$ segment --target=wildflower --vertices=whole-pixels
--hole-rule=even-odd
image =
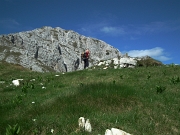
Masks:
[[[31,79],[33,80],[29,80],[31,81],[35,81],[35,79]]]
[[[51,129],[51,133],[54,133],[54,129]]]
[[[36,103],[34,102],[33,100],[32,104]]]
[[[2,82],[2,84],[6,82],[4,81],[0,81],[1,84]]]
[[[60,75],[56,75],[54,76],[58,76]]]
[[[35,122],[37,120],[35,119],[31,119]]]
[[[47,88],[43,86],[42,89],[46,89]]]

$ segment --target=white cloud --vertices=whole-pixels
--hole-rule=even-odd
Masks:
[[[135,26],[134,29],[138,31],[139,31],[140,34],[150,34],[155,33],[168,32],[175,31],[180,29],[180,24],[179,24],[180,22],[176,21],[176,22],[171,21],[167,22],[169,21],[165,22],[152,22],[148,24],[144,24],[139,26]]]
[[[155,47],[155,48],[143,50],[134,50],[128,51],[128,55],[132,57],[136,57],[149,56],[158,60],[162,61],[166,61],[172,59],[168,57],[167,57],[163,49],[159,47]]]
[[[139,38],[131,36],[130,39],[131,40],[135,40],[139,39]]]
[[[164,56],[158,56],[157,58],[155,57],[157,59],[161,61],[167,61],[171,59],[171,58]]]
[[[148,24],[137,25],[127,24],[129,25],[113,26],[102,26],[104,27],[100,28],[100,32],[105,32],[103,33],[108,34],[114,36],[116,34],[117,36],[117,34],[121,36],[128,35],[126,36],[138,36],[148,34],[159,33],[164,32],[168,32],[175,31],[180,29],[180,24],[177,20],[177,22],[152,22]],[[134,37],[136,38],[138,37]]]
[[[0,20],[0,23],[5,25],[6,24],[19,25],[20,25],[16,20],[12,19],[3,19],[5,20]]]
[[[114,27],[110,27],[104,26],[106,27],[101,28],[100,31],[105,33],[108,34],[114,34],[112,35],[117,34],[120,35],[118,34],[123,35],[127,33],[125,31],[124,28]]]
[[[79,30],[83,33],[91,35],[102,35],[104,34],[110,36],[125,36],[129,38],[131,40],[135,40],[140,38],[140,36],[145,35],[162,33],[163,32],[170,32],[180,30],[180,21],[168,21],[162,22],[158,21],[156,22],[152,22],[145,24],[133,25],[135,24],[117,25],[113,25],[113,23],[106,21],[102,22],[93,23],[88,23],[80,26],[84,26]]]
[[[11,2],[12,2],[12,0],[6,0],[4,1]]]
[[[116,31],[115,27],[104,27],[100,30],[103,32],[107,33],[111,32],[109,33]]]
[[[158,47],[154,48],[145,50],[132,50],[128,52],[129,56],[136,57],[147,56],[145,55],[152,56],[157,56],[162,54],[163,50],[162,48]]]
[[[0,25],[6,28],[13,29],[14,29],[20,26],[20,23],[13,19],[2,19],[4,20],[0,20]]]

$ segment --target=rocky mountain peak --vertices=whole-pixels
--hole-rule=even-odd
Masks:
[[[10,63],[14,63],[22,65],[24,67],[31,69],[35,71],[45,72],[53,70],[59,72],[68,72],[78,70],[82,70],[84,66],[82,65],[84,64],[81,60],[81,53],[85,51],[85,49],[89,49],[90,53],[89,66],[92,66],[98,63],[99,61],[117,58],[121,56],[121,52],[117,49],[103,41],[93,38],[88,37],[81,35],[74,31],[70,30],[65,30],[59,27],[54,28],[45,26],[45,27],[40,28],[29,31],[22,32],[5,35],[0,35],[0,60],[6,61]]]

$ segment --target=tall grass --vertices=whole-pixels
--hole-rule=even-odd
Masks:
[[[0,78],[1,84],[0,91],[0,134],[5,134],[9,124],[12,126],[18,124],[21,130],[19,134],[26,135],[46,135],[50,134],[63,135],[79,135],[94,134],[92,135],[104,134],[106,129],[114,127],[119,128],[135,135],[161,135],[168,134],[175,135],[180,134],[180,83],[178,79],[180,76],[180,66],[145,67],[130,69],[111,69],[103,70],[99,69],[78,71],[64,74],[60,73],[43,73],[33,72],[16,65],[12,65],[5,63],[0,63]],[[88,133],[78,130],[78,119],[80,116],[90,119],[92,127],[92,132]],[[18,87],[11,85],[13,79],[18,79],[24,79]],[[52,133],[52,129],[55,131]],[[57,74],[60,76],[55,76]]]

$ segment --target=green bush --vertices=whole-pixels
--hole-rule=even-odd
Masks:
[[[140,60],[137,61],[137,66],[139,67],[143,67],[141,66],[145,67],[156,66],[162,66],[163,65],[162,62],[156,60],[151,58],[148,58]]]

